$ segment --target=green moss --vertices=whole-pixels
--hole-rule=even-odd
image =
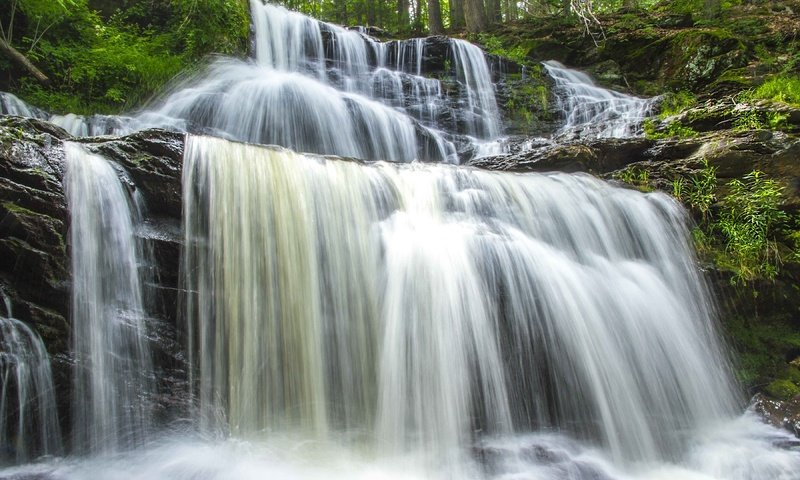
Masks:
[[[800,386],[789,380],[775,380],[768,385],[765,389],[766,393],[773,397],[784,400],[788,400],[800,395]]]
[[[18,215],[31,216],[42,216],[40,214],[10,201],[5,201],[0,204],[7,212],[13,213]]]
[[[800,333],[783,319],[773,316],[757,318],[748,318],[741,316],[735,316],[723,324],[730,342],[739,354],[736,370],[738,378],[748,388],[764,387],[775,382],[786,382],[800,384],[799,372],[796,367],[786,365],[785,358],[787,352],[800,348]]]

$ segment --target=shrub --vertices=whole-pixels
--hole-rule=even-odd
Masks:
[[[775,237],[778,230],[789,220],[788,216],[781,208],[784,188],[777,181],[767,178],[760,171],[752,171],[741,180],[735,179],[726,184],[731,192],[723,198],[723,205],[715,226],[721,232],[725,242],[725,250],[728,255],[726,261],[735,273],[734,281],[746,281],[761,277],[772,279],[777,273],[780,258]]]

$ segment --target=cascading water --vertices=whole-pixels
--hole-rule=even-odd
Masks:
[[[14,95],[6,92],[0,92],[0,114],[22,116],[35,118],[46,119],[47,115],[42,111],[26,103]]]
[[[3,470],[0,476],[70,479],[231,479],[296,478],[636,480],[798,480],[800,453],[778,447],[792,438],[739,412],[740,405],[714,325],[714,312],[691,250],[683,209],[667,196],[620,189],[588,176],[494,173],[442,165],[361,163],[189,135],[184,155],[182,287],[192,408],[170,425],[152,423],[153,374],[139,271],[143,262],[134,231],[137,214],[113,164],[74,143],[66,143],[66,186],[71,216],[73,350],[75,363],[73,406],[73,450],[95,454]],[[221,136],[368,159],[454,161],[454,131],[489,141],[501,131],[488,70],[478,48],[454,40],[448,47],[460,86],[460,111],[450,108],[440,81],[422,78],[429,39],[385,43],[253,0],[256,52],[253,61],[220,60],[166,97],[158,108],[120,121],[120,131],[158,124],[184,130],[203,128]],[[82,118],[64,117],[72,130],[93,134]],[[620,112],[618,97],[602,106]]]
[[[684,211],[667,196],[617,189],[589,177],[558,174],[518,176],[419,164],[404,167],[380,163],[370,166],[299,155],[286,150],[241,145],[206,137],[189,137],[184,163],[185,281],[190,298],[187,316],[200,418],[241,438],[298,436],[325,443],[332,441],[375,452],[379,458],[400,458],[429,475],[479,475],[470,451],[488,451],[486,463],[502,471],[538,467],[525,448],[541,449],[542,478],[563,478],[584,443],[599,449],[607,459],[571,478],[596,478],[600,471],[614,479],[633,465],[676,465],[698,474],[712,468],[693,456],[702,438],[734,418],[738,402],[713,325],[713,312],[689,247]],[[766,440],[751,440],[759,453],[729,463],[754,466],[770,447]],[[560,431],[565,437],[519,437],[522,432]],[[775,456],[792,468],[800,466],[800,457],[787,453]],[[549,465],[550,455],[563,455],[567,466]],[[737,472],[723,469],[712,478],[730,478]]]
[[[457,162],[454,137],[463,134],[482,139],[491,139],[500,134],[499,115],[490,74],[483,52],[475,46],[460,40],[452,40],[449,55],[453,57],[461,98],[458,111],[454,110],[439,81],[421,76],[427,38],[381,44],[358,32],[317,21],[280,7],[251,0],[251,11],[255,33],[255,61],[244,62],[225,59],[215,62],[202,74],[175,89],[157,108],[138,116],[139,125],[162,126],[184,130],[208,129],[223,137],[258,143],[273,143],[303,151],[361,158],[397,161],[423,160]]]
[[[581,137],[620,138],[641,134],[641,124],[650,113],[655,99],[643,99],[600,87],[585,73],[567,68],[555,61],[544,62],[544,66],[549,76],[553,79],[558,106],[566,119],[558,133],[576,135]]]
[[[50,365],[50,360],[41,338],[25,324],[13,317],[10,300],[3,295],[6,312],[5,316],[0,316],[0,377],[2,384],[0,397],[0,463],[7,461],[17,462],[30,461],[41,455],[57,455],[62,453],[61,434],[57,414],[53,380]]]
[[[303,151],[368,159],[378,159],[403,162],[415,160],[455,163],[459,161],[456,150],[472,143],[495,139],[501,132],[494,87],[483,50],[463,40],[450,40],[446,55],[453,60],[453,72],[442,72],[455,78],[454,88],[445,91],[440,80],[422,77],[426,46],[433,40],[422,38],[382,43],[356,31],[321,22],[282,7],[251,0],[251,13],[255,35],[254,58],[248,62],[226,58],[215,61],[199,74],[178,85],[157,105],[133,116],[108,116],[52,115],[49,120],[77,136],[119,135],[150,127],[209,132],[227,138],[257,143],[276,144]]]
[[[149,434],[151,417],[147,397],[152,393],[153,373],[146,334],[145,311],[138,269],[141,264],[141,251],[134,236],[134,215],[130,201],[112,165],[102,157],[89,152],[79,144],[65,143],[66,165],[65,185],[71,217],[70,238],[72,265],[72,342],[75,358],[73,404],[73,448],[79,451],[110,452],[142,445]]]
[[[48,119],[48,121],[64,129],[73,136],[82,137],[94,136],[123,135],[135,130],[136,123],[133,118],[123,116],[103,115],[96,115],[86,116],[71,114],[64,115],[51,115]]]

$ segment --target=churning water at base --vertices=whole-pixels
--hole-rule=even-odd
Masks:
[[[146,334],[145,311],[138,269],[141,263],[141,252],[134,236],[134,211],[130,200],[112,164],[102,157],[91,153],[79,144],[65,142],[66,164],[65,186],[71,218],[70,233],[72,284],[71,316],[73,325],[72,344],[75,357],[73,403],[73,447],[74,451],[111,452],[143,444],[150,427],[150,414],[147,403],[151,388],[153,374]]]
[[[589,137],[602,138],[621,138],[642,134],[642,123],[652,110],[654,99],[643,99],[600,87],[586,74],[577,70],[569,69],[558,62],[548,61],[543,64],[548,74],[553,80],[557,104],[565,119],[564,125],[559,130],[559,134],[570,134],[583,138]]]

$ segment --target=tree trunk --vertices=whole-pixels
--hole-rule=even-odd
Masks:
[[[337,23],[344,25],[348,25],[348,19],[347,4],[346,0],[335,0],[336,9]]]
[[[372,26],[376,25],[376,9],[375,0],[368,0],[366,8],[366,21],[367,25]]]
[[[482,0],[464,0],[464,8],[467,31],[471,33],[479,33],[485,31],[487,27],[486,14]]]
[[[428,10],[428,17],[429,31],[431,35],[442,35],[445,33],[442,19],[440,1],[438,0],[427,0]]]
[[[513,21],[518,19],[518,6],[516,0],[506,0],[506,21]]]
[[[704,0],[704,14],[705,18],[712,19],[718,18],[721,13],[721,0]]]
[[[463,0],[450,0],[450,26],[451,30],[457,30],[463,28],[465,25],[465,20],[464,7]]]
[[[423,4],[424,0],[414,0],[413,7],[414,16],[413,23],[414,27],[414,31],[421,35],[424,28],[423,25]]]
[[[502,19],[501,12],[500,0],[485,0],[485,8],[487,16],[487,24],[495,24],[500,23]]]
[[[397,26],[399,31],[407,31],[409,26],[409,0],[398,0],[398,22]]]
[[[49,78],[42,72],[26,57],[5,41],[4,39],[0,38],[0,50],[4,52],[9,57],[21,66],[37,79],[41,83],[46,85],[50,83]]]

